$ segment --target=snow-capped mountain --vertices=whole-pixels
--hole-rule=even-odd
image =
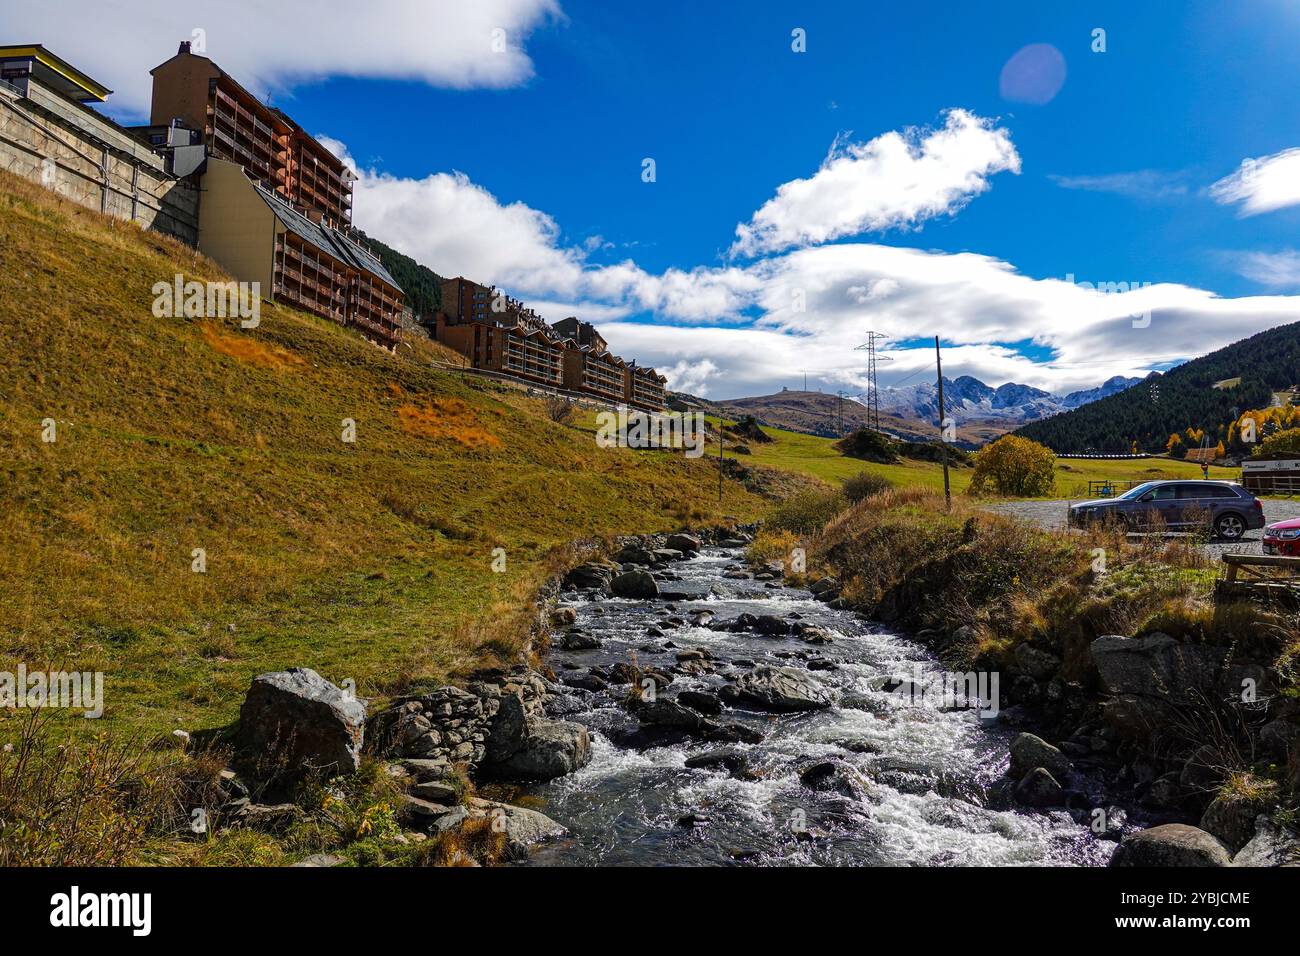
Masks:
[[[1138,384],[1144,379],[1115,376],[1096,388],[1078,391],[1060,396],[1023,384],[1007,383],[995,388],[971,376],[960,376],[955,379],[944,378],[944,397],[948,415],[958,425],[974,422],[1003,422],[1016,425],[1040,419],[1087,404]],[[926,422],[937,422],[939,418],[937,386],[929,382],[896,388],[880,388],[879,405],[881,411]],[[856,400],[865,403],[867,395],[858,395]]]

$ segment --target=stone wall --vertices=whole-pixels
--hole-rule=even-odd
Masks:
[[[112,123],[89,110],[60,99],[31,82],[25,96],[10,87],[0,87],[0,168],[44,185],[74,202],[173,236],[190,245],[197,245],[199,192],[189,184],[166,173],[162,158]]]

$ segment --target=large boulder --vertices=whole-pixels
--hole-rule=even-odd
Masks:
[[[1132,639],[1121,635],[1105,635],[1094,640],[1091,645],[1091,654],[1105,688],[1110,694],[1166,698],[1180,696],[1197,689],[1210,687],[1226,653],[1222,648],[1182,643],[1163,633],[1155,633]]]
[[[595,562],[587,562],[571,569],[566,576],[565,583],[570,587],[582,590],[590,589],[607,590],[615,572],[613,568],[607,565]]]
[[[831,693],[815,678],[795,668],[761,665],[740,676],[734,684],[740,700],[760,709],[778,712],[786,712],[824,709],[830,707],[833,699]]]
[[[1200,827],[1215,836],[1233,852],[1238,852],[1249,843],[1256,833],[1256,819],[1276,805],[1276,799],[1270,790],[1267,796],[1259,797],[1232,791],[1218,793],[1206,808],[1200,820]]]
[[[507,757],[487,766],[491,775],[503,778],[525,780],[548,780],[574,772],[587,764],[591,758],[590,738],[586,727],[576,723],[545,719],[534,719],[527,724],[527,732],[518,749]]]
[[[1198,828],[1181,824],[1166,824],[1144,830],[1124,838],[1110,860],[1111,867],[1215,867],[1232,865],[1231,856],[1225,846],[1212,835]]]
[[[478,819],[487,818],[494,830],[505,835],[508,856],[516,860],[526,857],[530,848],[537,844],[565,836],[568,832],[565,827],[538,811],[490,800],[472,798],[469,802],[469,814],[471,818]]]
[[[647,572],[639,569],[625,572],[615,577],[611,583],[612,593],[618,597],[634,599],[652,599],[659,596],[659,587],[653,576]]]
[[[1047,681],[1055,677],[1061,666],[1061,661],[1059,657],[1047,651],[1027,643],[1020,643],[1013,653],[1019,671],[1038,681]]]
[[[1065,801],[1064,791],[1053,775],[1044,768],[1039,767],[1030,771],[1015,787],[1014,796],[1017,802],[1025,806],[1041,808],[1062,805]]]
[[[485,759],[489,762],[499,762],[507,759],[521,749],[524,745],[529,733],[529,717],[522,695],[517,693],[508,693],[501,696],[496,714],[492,720],[485,744]]]
[[[666,547],[688,554],[693,554],[701,551],[701,543],[698,537],[684,533],[677,533],[669,536],[666,542]]]
[[[1058,781],[1066,780],[1071,770],[1070,760],[1059,749],[1031,733],[1021,733],[1012,742],[1010,748],[1011,762],[1010,766],[1012,775],[1020,778],[1037,768],[1044,768]]]
[[[1280,826],[1267,816],[1261,814],[1256,821],[1255,835],[1234,857],[1233,864],[1237,866],[1288,867],[1300,866],[1300,833]]]
[[[286,671],[261,674],[254,678],[241,708],[236,744],[239,750],[273,773],[311,771],[328,775],[353,772],[359,767],[365,728],[366,708],[363,702],[308,668],[293,668]]]

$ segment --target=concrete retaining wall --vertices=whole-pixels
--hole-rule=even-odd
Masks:
[[[164,170],[162,158],[108,121],[31,83],[23,95],[11,88],[0,86],[0,168],[44,185],[74,202],[173,236],[191,245],[197,245],[199,194],[189,183],[174,178]]]

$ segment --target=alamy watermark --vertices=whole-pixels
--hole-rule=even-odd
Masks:
[[[993,718],[999,714],[999,673],[982,671],[933,673],[925,671],[920,663],[913,663],[911,674],[896,673],[891,676],[891,684],[897,684],[888,692],[901,701],[912,705],[945,710],[959,709],[978,710],[980,717]]]
[[[596,443],[601,448],[622,447],[636,449],[684,449],[686,458],[697,458],[703,455],[706,443],[705,417],[703,412],[665,412],[653,413],[630,409],[626,406],[619,406],[617,412],[605,411],[597,415]]]
[[[0,708],[15,709],[37,709],[46,707],[83,710],[86,718],[95,719],[103,716],[103,672],[28,671],[25,664],[19,664],[17,672],[0,671]]]
[[[1065,276],[1065,281],[1082,289],[1095,290],[1104,294],[1123,294],[1137,291],[1152,286],[1151,282],[1106,281],[1094,283],[1088,281],[1076,280],[1073,272]],[[1134,328],[1144,329],[1151,325],[1152,314],[1149,309],[1139,312],[1129,313]]]
[[[186,282],[182,274],[177,273],[172,282],[159,281],[150,289],[155,297],[152,307],[152,314],[158,318],[216,318],[239,317],[241,328],[248,330],[260,326],[261,282],[202,282],[195,280]]]

